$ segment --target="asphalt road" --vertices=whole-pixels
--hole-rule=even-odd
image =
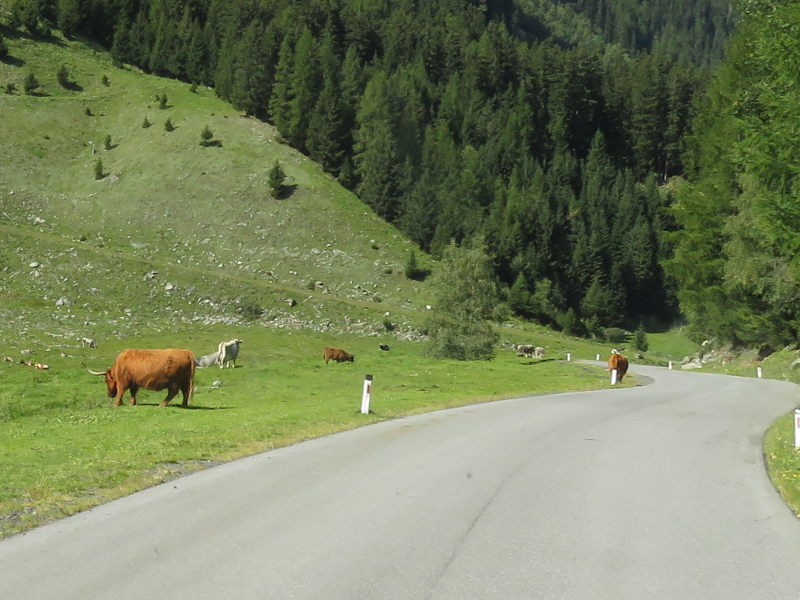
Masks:
[[[224,599],[593,599],[800,599],[800,522],[784,505],[766,477],[760,447],[763,431],[773,419],[797,406],[800,389],[791,384],[633,366],[633,372],[651,377],[654,383],[634,388],[530,397],[439,412],[379,424],[247,458],[182,478],[0,542],[0,598],[5,600]]]

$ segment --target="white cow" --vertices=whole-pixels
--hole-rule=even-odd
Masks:
[[[80,343],[85,347],[97,348],[96,340],[95,340],[91,338],[84,337],[80,337],[82,338],[79,338]]]
[[[238,356],[239,350],[239,346],[242,342],[242,340],[237,338],[219,344],[218,351],[218,363],[220,368],[231,367],[235,368],[235,362]]]
[[[545,351],[543,347],[534,347],[533,357],[539,359],[543,359],[544,357],[544,353]]]

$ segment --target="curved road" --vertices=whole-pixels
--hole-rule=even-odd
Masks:
[[[254,456],[179,479],[0,542],[0,598],[11,600],[214,599],[550,599],[800,599],[800,523],[784,505],[766,477],[760,449],[762,433],[771,421],[798,404],[798,388],[792,384],[634,366],[635,373],[654,379],[652,386],[519,398],[386,422]]]

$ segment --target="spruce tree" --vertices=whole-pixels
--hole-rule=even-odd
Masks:
[[[24,90],[26,95],[33,95],[40,86],[40,84],[38,80],[32,72],[31,72],[25,77],[23,85]]]
[[[268,173],[268,182],[273,198],[278,198],[281,196],[286,176],[285,172],[281,164],[277,159]]]

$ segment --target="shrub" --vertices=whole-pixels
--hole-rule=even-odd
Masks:
[[[213,131],[206,125],[201,133],[201,139],[200,146],[207,146],[211,145],[211,141],[213,137]]]
[[[276,160],[268,175],[268,183],[273,197],[279,197],[283,189],[283,186],[286,178],[286,174],[278,160]]]
[[[0,33],[0,59],[6,58],[9,53],[9,48],[7,42],[4,37]]]
[[[607,342],[615,344],[620,344],[626,342],[628,338],[628,332],[623,329],[616,327],[610,327],[604,329],[604,336]]]
[[[644,352],[649,349],[649,345],[647,339],[646,331],[643,324],[641,322],[639,326],[634,332],[632,342],[635,349],[639,351]]]
[[[85,110],[85,115],[88,116],[93,116],[93,114],[90,108],[88,107],[86,107]]]
[[[103,75],[101,81],[102,85],[106,86],[106,87],[110,86],[110,82],[107,76],[105,75]]]
[[[169,118],[164,122],[164,127],[167,132],[171,132],[174,131],[175,127],[172,123],[170,118]]]
[[[142,123],[142,128],[149,128],[151,125],[147,117],[145,117]]]
[[[103,169],[104,169],[102,161],[99,157],[94,166],[94,170],[95,180],[101,180],[104,176]]]
[[[71,83],[69,77],[69,73],[65,65],[62,64],[57,72],[57,80],[60,85],[65,88],[69,87]]]
[[[158,99],[159,105],[159,109],[165,110],[164,109],[168,108],[168,100],[166,94],[162,94]]]
[[[419,268],[417,260],[416,253],[412,250],[410,254],[404,271],[406,278],[418,281],[424,281],[430,274],[430,270]]]
[[[16,85],[12,82],[10,82],[6,84],[5,89],[5,93],[9,95],[13,94],[16,89]]]
[[[104,144],[104,149],[108,151],[112,149],[112,139],[110,134],[105,135]]]
[[[264,309],[258,304],[252,300],[244,299],[239,302],[239,305],[236,310],[246,321],[254,321],[260,318],[264,313]]]
[[[23,84],[25,93],[28,95],[32,95],[40,86],[40,84],[38,80],[31,71],[26,77]]]
[[[394,331],[396,327],[394,323],[392,323],[389,319],[385,319],[383,322],[383,326],[386,331],[390,332]]]

